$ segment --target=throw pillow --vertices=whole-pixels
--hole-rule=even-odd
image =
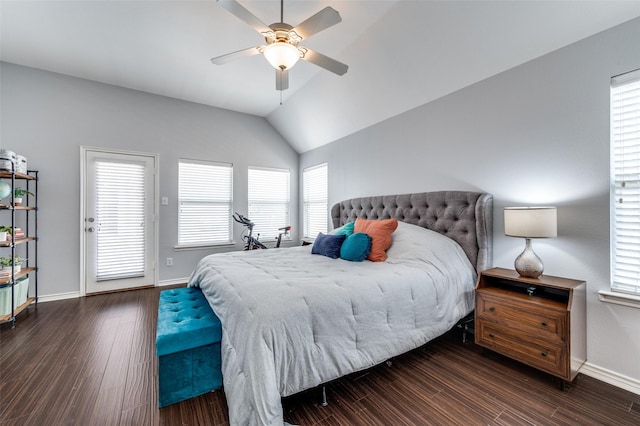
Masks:
[[[359,232],[368,234],[372,239],[371,253],[367,257],[368,260],[377,262],[387,260],[386,250],[392,245],[392,239],[391,234],[394,232],[398,225],[397,219],[369,220],[357,218],[355,223],[354,232],[358,233]]]
[[[333,230],[328,234],[332,235],[344,235],[348,236],[353,234],[355,222],[350,222],[340,227]]]
[[[314,242],[312,249],[312,254],[318,254],[332,258],[337,259],[340,255],[340,249],[342,244],[346,238],[346,235],[326,235],[322,233],[319,233]]]
[[[365,261],[371,250],[371,242],[372,240],[370,236],[364,233],[354,233],[346,238],[341,247],[340,252],[340,257],[345,260],[357,262]]]

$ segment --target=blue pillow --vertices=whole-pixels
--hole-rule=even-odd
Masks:
[[[370,236],[365,233],[354,233],[346,238],[341,247],[340,252],[340,257],[345,260],[358,262],[365,261],[371,250],[372,240]]]
[[[348,236],[352,234],[353,234],[354,230],[355,221],[353,221],[333,230],[328,234],[333,235],[343,235]]]
[[[312,249],[312,254],[318,254],[332,258],[337,259],[340,255],[340,250],[343,243],[346,238],[346,235],[326,235],[322,233],[319,233],[314,242]]]

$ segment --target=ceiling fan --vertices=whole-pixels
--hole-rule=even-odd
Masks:
[[[255,29],[265,38],[266,46],[256,46],[216,57],[211,59],[212,64],[221,65],[241,57],[263,54],[268,61],[276,70],[276,90],[286,90],[289,86],[288,72],[299,59],[312,63],[338,75],[342,75],[347,72],[348,66],[340,62],[307,48],[298,45],[301,41],[342,21],[339,12],[328,6],[295,27],[283,22],[283,0],[281,0],[281,7],[280,22],[274,23],[268,26],[264,23],[235,0],[217,0],[222,7]]]

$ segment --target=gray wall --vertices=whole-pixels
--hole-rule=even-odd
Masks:
[[[234,164],[234,208],[241,212],[247,212],[247,166],[258,166],[291,169],[292,206],[298,205],[298,155],[273,129],[263,118],[200,105],[7,63],[0,63],[1,122],[0,139],[1,146],[27,156],[29,168],[40,170],[39,195],[39,267],[39,295],[57,295],[79,291],[80,161],[80,145],[159,154],[159,178],[160,196],[169,196],[169,206],[159,206],[159,277],[161,281],[189,277],[198,259],[215,250],[173,251],[177,241],[177,166],[179,158],[185,158],[229,162]],[[166,257],[174,258],[174,267],[165,267]],[[298,222],[297,211],[293,209],[292,223]],[[234,233],[237,241],[241,228],[236,226]]]
[[[640,67],[640,18],[629,22],[522,65],[433,102],[385,121],[331,144],[303,154],[300,161],[300,169],[322,162],[329,162],[329,204],[351,197],[449,189],[476,190],[495,194],[494,265],[510,268],[524,246],[523,239],[504,237],[503,207],[510,205],[534,205],[549,204],[558,206],[558,238],[534,241],[534,248],[545,263],[547,274],[587,280],[588,284],[588,362],[640,381],[640,310],[598,301],[597,291],[609,289],[609,78]]]
[[[298,156],[263,119],[5,63],[0,64],[0,145],[27,156],[30,167],[41,170],[40,199],[40,288],[43,295],[79,292],[79,149],[81,145],[158,153],[160,157],[160,195],[170,197],[170,206],[160,206],[160,280],[187,277],[198,259],[211,251],[174,252],[177,236],[177,160],[181,157],[234,162],[234,199],[237,210],[246,210],[246,169],[248,165],[291,168],[293,202],[298,203],[298,170],[327,160],[329,166],[330,203],[356,196],[449,189],[478,190],[495,194],[495,266],[509,267],[523,247],[523,240],[503,236],[502,208],[507,205],[552,204],[559,206],[559,238],[534,241],[534,248],[545,261],[547,274],[583,279],[588,282],[588,362],[640,381],[640,333],[640,310],[598,302],[596,291],[609,288],[609,77],[640,67],[640,20],[636,19],[364,130],[332,144]],[[174,257],[175,267],[163,267],[165,257]],[[294,210],[291,223],[302,222]]]

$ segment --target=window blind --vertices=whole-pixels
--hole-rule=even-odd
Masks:
[[[640,70],[634,71],[611,79],[611,115],[612,167],[611,203],[612,217],[611,229],[612,235],[612,265],[611,269],[612,290],[640,295]]]
[[[315,238],[320,232],[327,233],[328,209],[328,171],[327,162],[319,165],[304,169],[303,174],[303,208],[304,238]]]
[[[96,218],[96,269],[96,280],[100,281],[145,276],[145,200],[144,179],[145,168],[143,164],[97,160],[95,169],[96,175],[95,214]]]
[[[197,246],[224,243],[231,242],[232,208],[232,187],[233,169],[232,164],[195,161],[196,160],[179,160],[179,185],[178,246]]]
[[[278,228],[290,225],[290,171],[282,169],[269,169],[250,167],[248,171],[248,216],[255,225],[253,232],[254,237],[260,234],[260,239],[263,243],[275,239],[279,233]]]

